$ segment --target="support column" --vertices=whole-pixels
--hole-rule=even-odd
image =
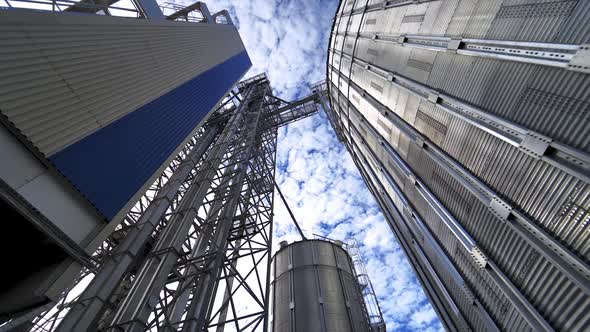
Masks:
[[[233,219],[237,209],[248,168],[249,161],[253,154],[256,141],[259,122],[263,108],[263,102],[267,91],[259,91],[258,100],[254,101],[250,109],[252,120],[246,129],[247,135],[239,160],[239,170],[234,180],[235,185],[231,190],[230,195],[227,200],[225,205],[220,212],[218,221],[212,220],[208,222],[214,222],[218,225],[215,235],[211,240],[212,250],[212,258],[205,267],[206,273],[200,274],[201,278],[197,281],[195,292],[188,308],[186,321],[183,326],[183,331],[187,332],[192,331],[200,331],[205,329],[209,322],[209,317],[213,304],[216,291],[218,284],[218,278],[222,271],[228,240],[233,223]]]
[[[111,330],[144,331],[147,327],[147,322],[149,315],[157,305],[160,292],[163,288],[175,263],[182,254],[182,245],[195,219],[198,218],[198,208],[210,192],[209,188],[216,177],[217,171],[231,144],[237,141],[236,136],[244,117],[245,107],[248,103],[250,92],[228,124],[208,156],[197,179],[193,184],[191,190],[174,213],[155,246],[151,254],[141,268],[137,275],[129,294],[124,300],[116,312],[111,326]]]
[[[75,304],[71,308],[58,327],[56,331],[85,331],[91,329],[99,320],[111,296],[129,269],[136,260],[158,224],[170,206],[173,200],[178,194],[181,187],[220,131],[219,127],[211,127],[204,135],[199,143],[191,150],[189,154],[152,202],[138,221],[135,227],[131,228],[121,244],[117,248],[114,254],[105,258],[97,274]]]

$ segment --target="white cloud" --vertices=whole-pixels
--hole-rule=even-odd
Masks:
[[[431,308],[425,308],[415,312],[411,315],[411,319],[410,323],[413,327],[420,328],[426,327],[428,325],[434,320],[437,318],[436,312]]]
[[[326,47],[333,15],[336,7],[336,1],[329,2],[313,0],[289,1],[251,0],[223,0],[207,3],[211,13],[224,9],[228,9],[240,32],[241,37],[252,60],[253,66],[247,76],[251,76],[266,71],[277,94],[282,97],[291,99],[301,90],[302,84],[322,80],[325,75],[325,65]],[[188,0],[176,0],[177,3],[186,5],[193,2]]]

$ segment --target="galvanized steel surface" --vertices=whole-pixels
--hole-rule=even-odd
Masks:
[[[449,330],[587,330],[590,326],[590,236],[590,191],[588,162],[590,149],[589,74],[570,65],[575,57],[582,53],[590,35],[590,7],[586,1],[434,1],[418,4],[407,1],[387,1],[378,6],[359,0],[342,2],[336,15],[329,48],[327,76],[335,130],[339,131],[370,189],[377,198],[444,324]],[[529,61],[525,52],[537,52],[530,56],[562,57],[571,60]],[[489,56],[490,52],[513,52],[510,56]],[[562,49],[551,56],[548,46]],[[448,278],[457,270],[460,279]]]
[[[0,12],[0,43],[4,60],[0,66],[0,110],[5,122],[30,148],[48,159],[97,209],[108,220],[114,219],[141,190],[204,119],[211,110],[251,65],[235,27],[228,25],[141,20],[93,15],[61,14],[12,10]],[[112,191],[113,186],[118,186],[119,190]]]
[[[356,278],[351,259],[347,252],[339,245],[328,241],[318,240],[308,240],[293,243],[279,250],[273,258],[274,269],[273,294],[273,309],[272,332],[292,332],[299,331],[314,332],[333,331],[344,332],[369,331],[368,318],[363,306],[363,300],[361,290]]]
[[[203,72],[244,51],[244,47],[234,26],[218,24],[204,24],[162,21],[155,22],[125,18],[86,15],[42,13],[15,10],[0,12],[0,47],[3,61],[0,65],[0,111],[44,156],[49,156],[127,114]]]

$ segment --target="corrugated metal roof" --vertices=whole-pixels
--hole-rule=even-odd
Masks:
[[[251,63],[246,52],[242,52],[139,108],[51,156],[50,160],[72,183],[84,195],[110,220],[114,217],[171,155],[176,148],[187,138],[250,67]]]

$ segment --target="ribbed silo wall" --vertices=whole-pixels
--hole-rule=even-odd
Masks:
[[[442,321],[449,330],[484,330],[527,331],[549,330],[588,331],[590,326],[590,228],[590,67],[588,60],[590,33],[590,2],[582,0],[552,1],[508,0],[392,1],[368,0],[344,0],[335,16],[329,49],[327,71],[332,115],[351,155],[397,236]]]
[[[319,240],[309,240],[293,243],[280,249],[273,258],[274,269],[273,294],[273,306],[272,331],[277,332],[323,332],[370,331],[360,289],[354,274],[353,265],[349,255],[341,246],[331,242]]]
[[[108,221],[120,218],[168,163],[180,147],[191,135],[214,107],[250,67],[251,63],[238,34],[236,27],[232,25],[146,20],[94,15],[56,14],[9,10],[0,12],[0,111],[5,124],[32,152],[63,175]]]

